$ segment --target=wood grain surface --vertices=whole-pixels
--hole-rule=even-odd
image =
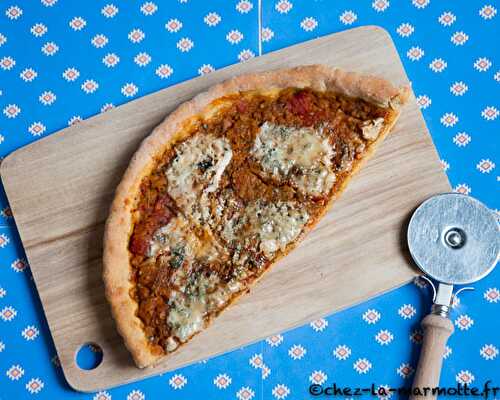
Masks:
[[[114,386],[170,370],[225,352],[326,315],[408,282],[417,273],[409,261],[405,244],[405,225],[410,214],[419,203],[431,195],[450,189],[420,112],[413,97],[405,108],[393,132],[379,148],[375,156],[352,182],[339,201],[297,249],[276,265],[251,292],[227,310],[209,327],[156,368],[141,370],[136,368],[116,331],[103,292],[101,277],[101,262],[103,227],[114,190],[139,142],[177,105],[216,83],[238,74],[303,64],[322,63],[360,72],[377,74],[399,85],[409,82],[388,32],[376,27],[363,27],[314,40],[257,58],[166,89],[139,99],[54,134],[9,155],[1,164],[1,175],[35,280],[66,379],[73,388],[83,391],[93,391]],[[75,364],[75,355],[82,344],[96,342],[103,350],[103,361],[98,368],[88,371],[82,370]]]

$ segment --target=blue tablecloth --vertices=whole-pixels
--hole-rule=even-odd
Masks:
[[[347,1],[307,0],[176,0],[151,2],[118,0],[81,2],[66,0],[5,0],[0,3],[0,153],[2,157],[24,145],[92,115],[191,77],[302,41],[360,25],[381,25],[392,35],[413,86],[418,101],[454,190],[475,196],[497,212],[500,207],[498,163],[499,151],[500,61],[498,1],[402,0]],[[65,383],[5,195],[0,195],[0,398],[103,399],[306,399],[310,383],[350,386],[388,385],[394,387],[410,385],[421,341],[420,318],[428,311],[430,291],[421,284],[410,284],[365,303],[234,352],[157,377],[96,394],[83,394],[72,391]],[[463,294],[451,314],[456,330],[449,342],[441,381],[444,386],[467,382],[480,386],[490,378],[500,387],[500,270],[475,285],[476,291]]]

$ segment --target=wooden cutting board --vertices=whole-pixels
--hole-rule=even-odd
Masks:
[[[405,108],[393,133],[380,147],[376,155],[352,182],[339,201],[297,249],[276,265],[252,291],[227,310],[206,330],[154,369],[137,369],[117,333],[103,294],[101,263],[103,226],[114,191],[132,155],[143,138],[177,105],[218,82],[239,74],[302,64],[320,63],[382,76],[399,85],[409,82],[388,33],[377,27],[363,27],[321,38],[266,55],[157,92],[63,130],[15,152],[7,157],[1,165],[1,175],[37,286],[66,379],[73,388],[83,391],[93,391],[114,386],[177,368],[239,347],[328,314],[403,284],[416,275],[405,249],[405,223],[413,209],[430,195],[450,189],[420,112],[414,100]],[[81,370],[75,363],[75,354],[82,345],[89,342],[97,343],[103,350],[103,361],[95,370]]]

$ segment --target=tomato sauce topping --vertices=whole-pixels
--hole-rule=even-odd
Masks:
[[[363,137],[363,122],[387,117],[389,111],[365,101],[327,92],[318,92],[308,89],[288,88],[271,97],[250,92],[227,97],[224,101],[229,105],[208,120],[200,119],[193,129],[192,135],[208,135],[227,138],[233,154],[222,176],[217,191],[210,194],[216,199],[223,192],[232,194],[238,201],[225,205],[227,219],[234,213],[242,212],[248,204],[262,201],[268,204],[286,204],[291,201],[299,205],[313,220],[320,214],[324,205],[349,173],[353,162],[362,156],[369,143]],[[175,155],[171,148],[158,158],[157,165],[142,181],[133,213],[133,229],[129,243],[133,288],[130,295],[138,304],[138,316],[144,324],[144,331],[155,353],[167,353],[178,346],[171,330],[179,328],[173,323],[171,290],[178,290],[171,282],[172,276],[185,266],[185,248],[175,247],[167,254],[152,257],[149,250],[151,241],[158,229],[165,226],[183,212],[168,193],[168,184],[165,172]],[[265,123],[288,127],[300,128],[304,127],[320,130],[333,149],[331,161],[337,178],[331,192],[318,197],[309,197],[287,183],[279,183],[265,177],[258,165],[249,155],[259,130]],[[213,232],[211,239],[219,242],[229,253],[227,261],[218,259],[208,264],[193,264],[186,279],[191,283],[190,289],[178,295],[188,301],[193,294],[203,290],[206,296],[218,289],[209,282],[213,273],[224,285],[239,273],[240,260],[248,260],[241,279],[243,289],[263,272],[272,261],[251,247],[252,242],[242,247],[222,240],[222,233],[228,227],[227,223],[219,221],[208,226]],[[219,204],[210,202],[209,213],[216,216]],[[194,276],[198,276],[205,286],[196,286],[192,281]],[[214,312],[204,318],[213,317],[220,310],[216,308]],[[178,309],[176,317],[178,322],[182,310]],[[299,172],[294,171],[296,179],[300,178]]]

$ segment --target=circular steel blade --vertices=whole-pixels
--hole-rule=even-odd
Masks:
[[[500,242],[500,235],[499,226],[493,213],[479,201],[471,197],[455,193],[436,195],[422,203],[416,210],[411,218],[408,229],[408,243],[410,252],[415,262],[424,273],[438,281],[450,284],[465,284],[474,282],[486,276],[495,266],[499,256]]]

